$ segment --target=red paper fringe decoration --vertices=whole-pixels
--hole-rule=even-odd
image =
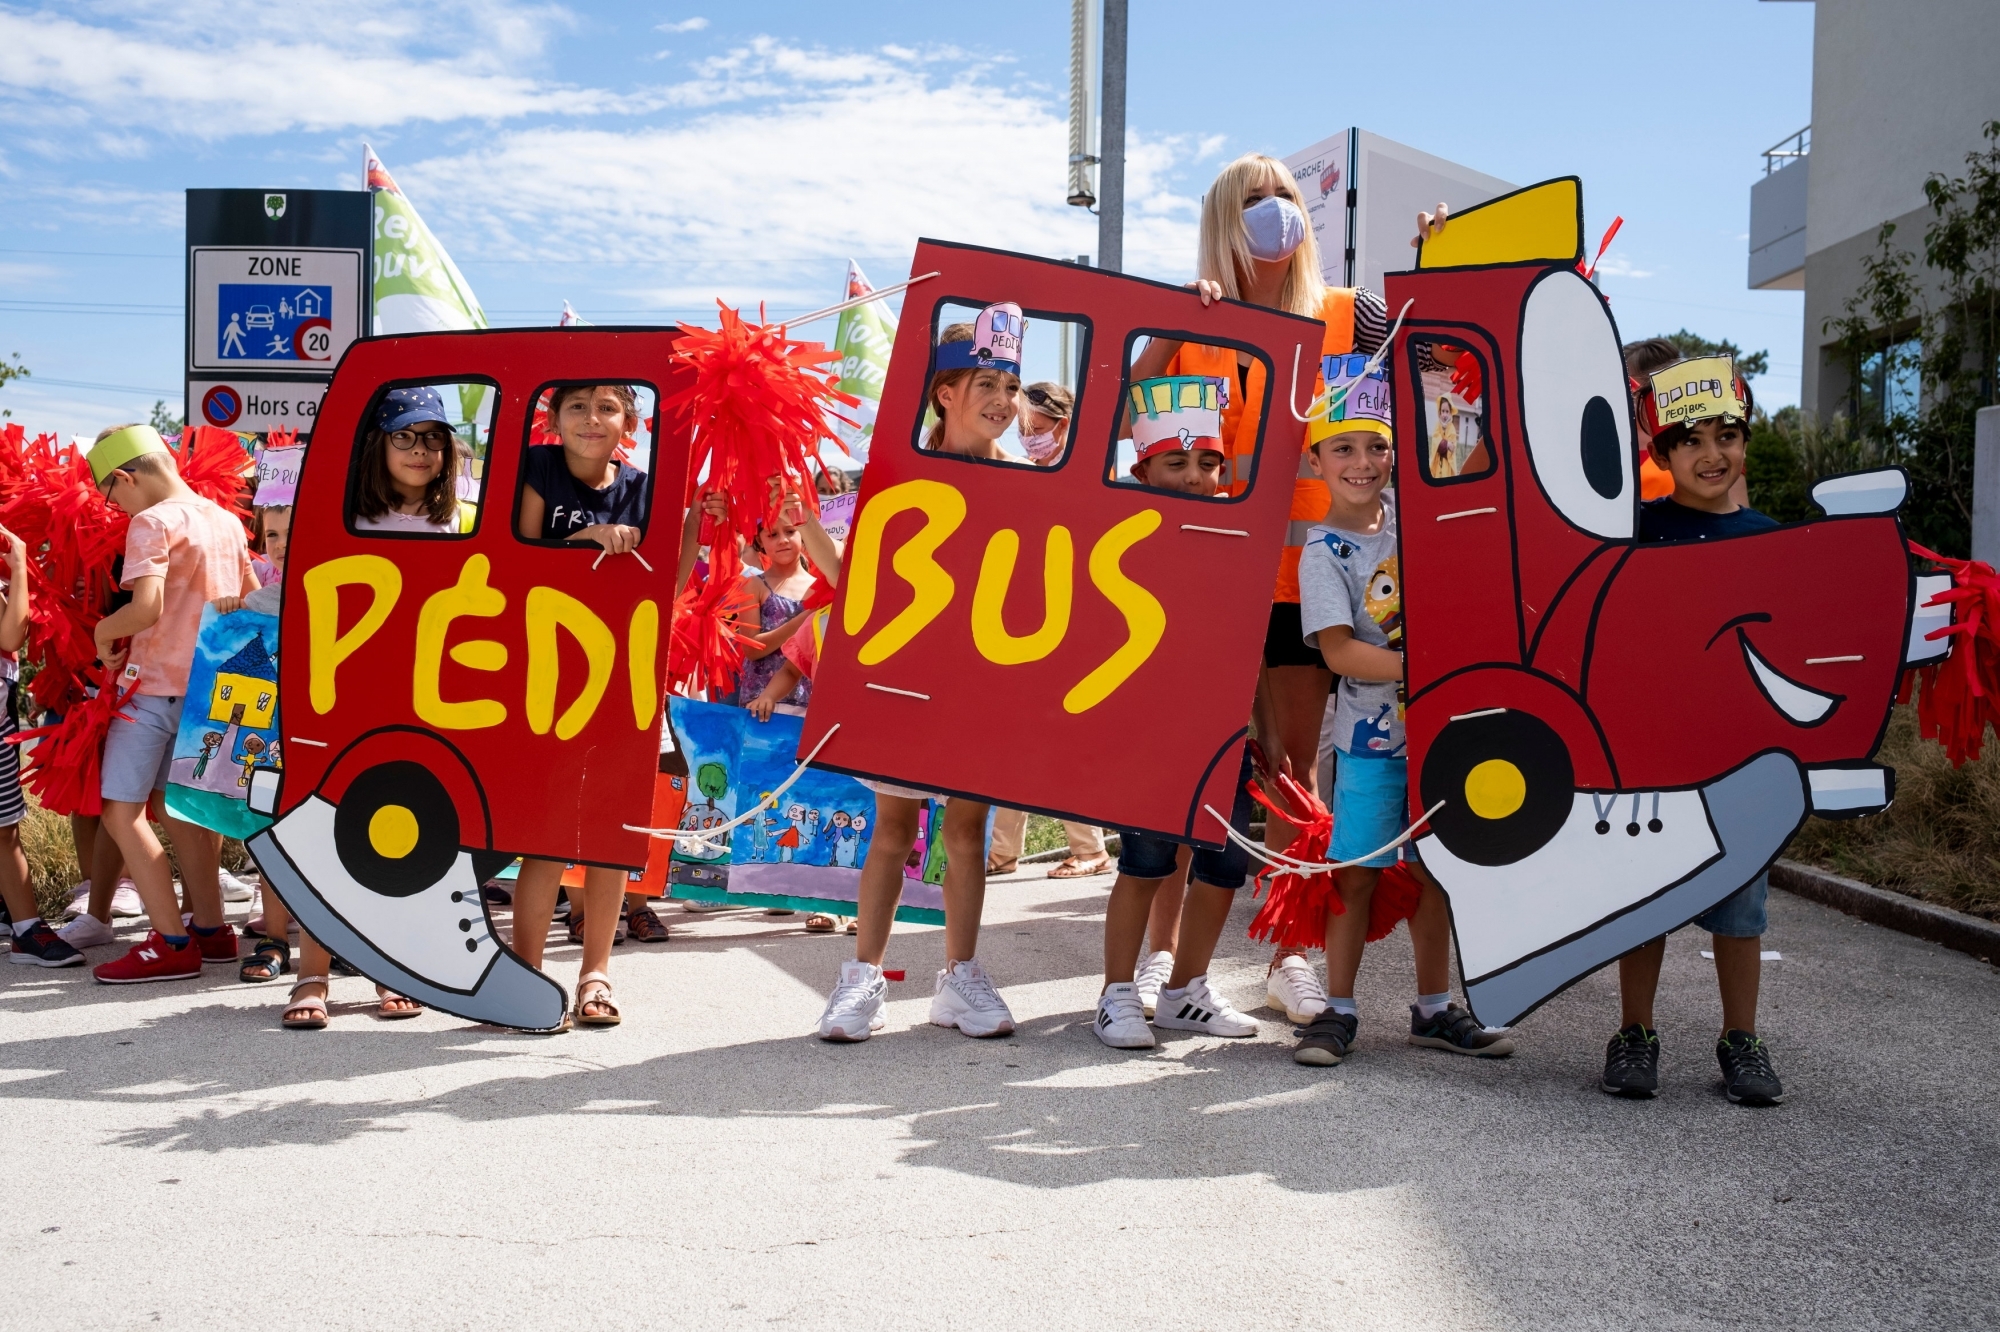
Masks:
[[[9,743],[41,742],[32,748],[22,748],[21,785],[35,796],[43,807],[58,815],[101,815],[101,766],[104,741],[114,719],[130,723],[133,719],[121,712],[136,691],[137,680],[123,690],[101,686],[95,695],[71,708],[60,722],[20,732],[7,738]],[[98,668],[90,665],[84,670],[83,683],[100,684]]]
[[[1347,913],[1333,871],[1294,875],[1267,867],[1256,876],[1256,891],[1268,891],[1265,903],[1250,925],[1249,936],[1286,949],[1324,949],[1327,916]],[[1305,811],[1304,819],[1296,818],[1273,802],[1253,781],[1247,789],[1268,812],[1301,830],[1284,854],[1301,861],[1327,863],[1333,819],[1326,806],[1285,773],[1274,779],[1288,802]],[[1399,862],[1383,870],[1371,895],[1366,943],[1382,939],[1415,912],[1423,887],[1408,867]]]
[[[1899,701],[1908,700],[1912,675],[1921,679],[1918,714],[1921,735],[1938,740],[1955,768],[1980,757],[1988,725],[2000,727],[2000,575],[1987,563],[1942,556],[1911,542],[1912,552],[1949,570],[1955,585],[1935,600],[1953,604],[1953,623],[1936,635],[1956,638],[1949,658],[1905,674]]]
[[[668,664],[669,688],[688,696],[698,689],[714,696],[733,690],[743,664],[742,644],[751,640],[736,627],[738,616],[755,608],[755,603],[742,583],[741,566],[734,539],[727,538],[713,550],[707,578],[691,578],[688,587],[677,596],[672,612]]]

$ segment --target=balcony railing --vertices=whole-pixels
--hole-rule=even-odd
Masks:
[[[1810,151],[1811,126],[1809,125],[1763,152],[1766,176],[1808,156]]]

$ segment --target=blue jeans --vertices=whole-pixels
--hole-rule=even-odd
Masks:
[[[1120,874],[1142,879],[1162,879],[1174,872],[1179,848],[1186,843],[1161,836],[1121,831],[1121,846],[1117,869]],[[1191,859],[1190,876],[1196,881],[1229,891],[1241,888],[1248,876],[1249,853],[1231,841],[1220,851],[1196,848]],[[1230,818],[1231,826],[1247,839],[1252,801],[1247,789],[1253,772],[1247,745],[1240,766]],[[1204,813],[1199,817],[1212,824],[1213,820]]]
[[[1764,873],[1695,919],[1694,925],[1717,936],[1735,938],[1760,938],[1767,930],[1768,873]]]

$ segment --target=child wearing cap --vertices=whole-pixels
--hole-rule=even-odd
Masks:
[[[946,800],[942,831],[948,862],[943,886],[946,960],[938,975],[929,1021],[974,1037],[1007,1035],[1015,1029],[1012,1013],[975,957],[985,890],[986,830],[990,804],[885,783],[868,782],[876,794],[874,832],[862,868],[858,890],[856,957],[843,965],[818,1026],[821,1040],[860,1043],[882,1028],[886,980],[881,966],[903,885],[905,863],[914,846],[922,805],[929,799]],[[1018,305],[1005,302],[987,306],[975,322],[945,326],[935,349],[926,399],[937,421],[922,439],[926,450],[962,457],[1003,461],[998,439],[1018,420],[1019,370],[1024,323]]]
[[[469,532],[476,518],[476,507],[457,498],[456,481],[462,448],[448,421],[441,396],[434,388],[419,386],[391,390],[378,406],[374,425],[363,439],[358,464],[354,525],[359,530],[437,535]]]
[[[134,594],[130,602],[99,621],[95,633],[97,652],[110,678],[104,688],[136,687],[124,720],[111,723],[102,758],[103,823],[118,846],[153,923],[152,933],[123,957],[95,967],[97,981],[131,983],[198,977],[204,962],[235,962],[238,950],[235,932],[223,919],[219,872],[221,839],[215,832],[168,817],[192,914],[192,938],[183,925],[166,853],[145,819],[148,799],[165,786],[203,609],[209,601],[256,591],[244,527],[235,516],[194,492],[181,478],[173,455],[151,426],[133,425],[103,431],[87,457],[94,479],[108,501],[131,516],[123,558],[122,584]]]
[[[1026,387],[1021,396],[1020,440],[1030,462],[1038,466],[1052,466],[1060,462],[1064,456],[1074,401],[1073,392],[1062,385],[1047,381],[1039,381]]]
[[[1673,476],[1673,494],[1640,505],[1639,541],[1716,541],[1771,529],[1778,523],[1739,501],[1753,398],[1728,355],[1686,359],[1656,370],[1648,377],[1638,412],[1655,463]],[[1710,932],[1723,1012],[1716,1052],[1729,1100],[1760,1107],[1780,1103],[1785,1095],[1765,1044],[1755,1031],[1761,972],[1761,937],[1767,926],[1768,876],[1763,874],[1692,922]],[[1619,958],[1622,1027],[1609,1042],[1601,1088],[1609,1094],[1648,1099],[1658,1092],[1659,1035],[1653,1027],[1653,1009],[1665,948],[1664,936]]]
[[[1388,382],[1380,367],[1364,358],[1327,355],[1323,364],[1329,405],[1309,426],[1308,464],[1332,494],[1327,517],[1309,530],[1298,568],[1303,636],[1339,678],[1334,724],[1337,761],[1331,804],[1334,822],[1328,858],[1346,866],[1336,872],[1339,899],[1326,924],[1327,1004],[1300,1032],[1293,1058],[1302,1065],[1337,1065],[1352,1052],[1358,1026],[1354,984],[1369,926],[1371,900],[1382,870],[1396,863],[1399,852],[1391,846],[1408,827],[1408,773],[1399,685],[1403,677],[1401,602],[1394,508],[1381,498],[1391,478],[1392,436]],[[1512,1041],[1484,1030],[1466,1009],[1451,1001],[1449,962],[1450,924],[1443,895],[1406,848],[1401,855],[1422,886],[1417,907],[1409,922],[1420,994],[1411,1011],[1410,1043],[1486,1058],[1512,1054]]]
[[[1222,850],[1194,849],[1187,861],[1188,884],[1171,971],[1154,998],[1150,1016],[1136,976],[1138,956],[1159,889],[1178,893],[1185,841],[1127,830],[1122,832],[1118,871],[1105,912],[1105,982],[1092,1027],[1101,1041],[1116,1049],[1150,1049],[1156,1044],[1152,1026],[1229,1037],[1255,1036],[1259,1025],[1210,988],[1206,972],[1237,892],[1247,878],[1248,854],[1232,841]],[[1225,462],[1219,420],[1230,386],[1220,377],[1176,375],[1138,380],[1128,391],[1135,459],[1129,471],[1141,487],[1209,498],[1222,491]],[[1236,783],[1230,822],[1240,835],[1249,837],[1251,763],[1246,745]]]

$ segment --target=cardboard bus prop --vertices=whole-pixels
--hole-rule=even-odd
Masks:
[[[268,883],[312,936],[380,985],[468,1019],[537,1030],[558,1027],[567,1003],[562,987],[521,961],[495,937],[478,887],[516,855],[644,871],[651,848],[647,835],[658,763],[668,622],[690,442],[668,403],[686,375],[672,360],[678,330],[567,329],[413,335],[357,342],[344,356],[325,397],[300,478],[291,536],[279,661],[284,767],[251,772],[250,805],[276,821],[248,843]],[[564,383],[649,385],[660,408],[652,438],[649,515],[637,553],[610,556],[595,544],[526,541],[514,528],[534,408],[547,387]],[[484,384],[492,429],[477,520],[466,533],[357,532],[347,518],[357,454],[379,399],[392,387],[439,383]]]
[[[1416,845],[1448,897],[1469,1001],[1483,1023],[1508,1024],[1587,973],[1701,914],[1763,873],[1808,814],[1843,818],[1883,809],[1893,796],[1893,773],[1873,762],[1904,668],[1945,652],[1925,635],[1950,623],[1950,607],[1925,605],[1950,579],[1914,577],[1897,513],[1907,485],[1898,468],[1827,479],[1813,493],[1826,517],[1727,540],[1638,544],[1633,418],[1618,334],[1606,302],[1576,270],[1583,251],[1580,183],[1559,178],[1468,209],[1421,249],[1416,271],[1388,276],[1389,308],[1414,301],[1392,355],[1399,404],[1407,392],[1425,409],[1397,411],[1397,494],[1405,634],[1412,819],[1439,805]],[[1452,360],[1449,392],[1438,377],[1441,356]]]
[[[836,603],[804,728],[804,751],[824,740],[816,765],[864,777],[1218,847],[1224,830],[1202,807],[1230,810],[1303,438],[1302,408],[1317,392],[1321,323],[1229,301],[1206,306],[1188,289],[1018,255],[926,240],[919,243],[911,271],[941,275],[910,289],[899,323]],[[1237,348],[1264,363],[1263,435],[1249,482],[1238,494],[1206,498],[1138,487],[1117,463],[1134,346],[1147,335]],[[1083,327],[1082,373],[1065,456],[1049,468],[955,456],[922,448],[930,375],[973,358],[1033,357],[1038,326],[1059,319]],[[984,311],[972,347],[939,353],[946,303]],[[1199,703],[1161,711],[1165,690]]]

